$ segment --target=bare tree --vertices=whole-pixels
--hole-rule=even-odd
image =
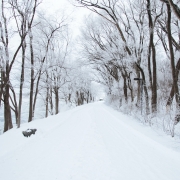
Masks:
[[[157,112],[157,73],[156,56],[156,50],[154,40],[154,33],[155,25],[157,21],[158,18],[162,15],[162,11],[161,10],[159,14],[155,14],[154,20],[153,21],[152,12],[152,3],[154,3],[153,1],[149,0],[147,0],[147,11],[149,22],[149,41],[148,58],[148,66],[150,82],[152,91],[152,101],[151,103],[152,107],[152,111],[153,113]],[[151,54],[152,56],[152,68],[153,72],[151,74]],[[155,10],[157,8],[155,4],[154,6]]]
[[[121,28],[119,22],[117,15],[116,5],[118,1],[118,0],[97,1],[99,0],[95,1],[97,2],[82,0],[74,0],[76,1],[82,6],[87,8],[93,12],[99,15],[105,19],[109,22],[113,24],[117,29],[121,38],[124,43],[125,48],[128,54],[130,55],[132,54],[130,49],[127,44],[125,37]]]
[[[3,0],[1,2],[1,10],[2,22],[0,22],[0,29],[1,41],[3,45],[4,52],[4,56],[2,62],[2,71],[2,82],[3,92],[4,110],[4,132],[8,131],[8,129],[10,129],[13,127],[12,122],[11,110],[10,101],[10,87],[11,89],[10,74],[11,70],[17,55],[21,47],[23,42],[20,42],[20,44],[14,54],[14,55],[11,62],[10,60],[9,51],[9,41],[8,24],[8,20],[6,16],[5,9],[5,1]],[[1,97],[2,99],[2,96]]]
[[[33,22],[37,7],[39,3],[38,4],[38,0],[34,0],[34,2],[31,1],[31,4],[33,4],[31,8],[33,9],[29,12],[32,12],[28,19],[28,23],[27,21],[28,26],[28,30],[30,45],[30,51],[31,67],[31,74],[30,89],[29,106],[29,115],[28,122],[32,121],[32,120],[34,116],[33,106],[33,102],[34,86],[34,78],[35,80],[34,73],[34,58],[33,41],[33,34],[32,30]]]
[[[21,72],[20,83],[20,91],[19,96],[18,115],[17,125],[18,129],[20,127],[21,117],[22,95],[24,80],[24,71],[25,61],[26,45],[27,47],[25,39],[28,33],[31,38],[31,30],[32,24],[35,14],[36,9],[38,5],[38,0],[34,0],[28,1],[18,2],[17,0],[13,1],[12,0],[8,2],[11,4],[13,12],[14,18],[15,18],[18,31],[20,37],[22,42],[22,48],[21,46],[22,54]],[[32,42],[30,37],[30,47],[32,47]],[[31,66],[32,67],[33,67],[32,63]],[[32,62],[34,60],[30,61]],[[19,17],[20,15],[20,19]],[[30,58],[32,59],[34,58]],[[32,56],[32,53],[31,54]]]
[[[172,1],[174,0],[159,0],[165,3],[170,5],[170,6],[173,10],[178,19],[180,19],[180,8]]]
[[[146,114],[150,114],[149,103],[149,97],[147,87],[146,79],[146,75],[142,67],[143,52],[146,47],[145,48],[145,43],[146,39],[145,38],[146,30],[147,30],[145,21],[146,15],[146,10],[145,1],[141,1],[133,2],[133,3],[129,0],[128,2],[128,6],[127,8],[127,3],[123,4],[122,2],[121,6],[118,6],[121,11],[124,15],[119,17],[124,26],[125,33],[127,38],[131,43],[131,47],[136,58],[136,60],[134,68],[136,72],[136,76],[139,78],[142,77],[144,86],[143,84],[145,94],[146,108]],[[141,92],[140,87],[141,86],[140,81],[137,81],[138,85],[137,105],[139,105],[140,101],[140,96]],[[152,84],[152,79],[151,70],[149,75],[150,79],[150,84]],[[132,95],[133,91],[132,88],[130,88]]]
[[[35,89],[29,93],[33,93],[35,94],[30,96],[29,115],[28,122],[30,122],[33,120],[35,109],[37,98],[39,90],[39,86],[42,75],[43,74],[45,73],[47,67],[45,67],[45,63],[46,63],[50,47],[54,39],[56,39],[56,34],[60,33],[66,25],[65,22],[65,18],[63,17],[61,21],[62,22],[53,22],[55,23],[50,22],[46,19],[42,17],[42,21],[39,25],[39,31],[41,35],[40,36],[39,41],[40,39],[39,45],[41,45],[42,49],[41,51],[43,52],[41,55],[37,56],[39,60],[39,68],[34,76],[35,77],[30,79],[33,80],[33,84],[31,81],[31,87],[35,82]],[[31,102],[32,100],[33,97],[33,102]],[[36,83],[35,81],[36,79]],[[34,58],[34,55],[33,56]],[[34,85],[33,86],[34,88]]]

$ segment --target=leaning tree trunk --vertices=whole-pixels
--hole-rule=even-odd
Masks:
[[[169,4],[174,12],[174,13],[179,20],[180,20],[180,9],[174,2],[173,4],[173,0],[159,0],[166,3],[167,4]]]

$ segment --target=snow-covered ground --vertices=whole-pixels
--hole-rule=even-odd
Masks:
[[[107,106],[102,102],[92,103],[93,104],[84,105],[45,119],[36,120],[31,123],[22,124],[20,129],[15,128],[0,136],[0,179],[3,180],[180,180],[180,145],[177,140],[157,132],[153,131],[150,127],[146,127],[135,121],[130,117],[116,111]],[[23,136],[21,132],[29,128],[36,128],[37,132],[29,138]]]

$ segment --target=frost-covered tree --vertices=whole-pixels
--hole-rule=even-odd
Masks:
[[[116,102],[121,103],[122,96],[127,105],[130,98],[134,108],[139,107],[141,101],[145,99],[145,103],[146,115],[154,115],[162,109],[161,105],[164,104],[171,105],[174,95],[176,98],[177,112],[173,121],[176,125],[179,120],[178,118],[179,96],[179,91],[177,87],[179,70],[179,23],[176,16],[171,14],[172,3],[165,1],[162,2],[153,0],[141,0],[135,1],[129,0],[125,3],[118,1],[110,0],[100,1],[82,1],[76,0],[77,6],[84,7],[94,12],[94,16],[89,17],[85,24],[85,28],[82,32],[81,40],[82,48],[82,55],[93,69],[96,70],[99,77],[96,76],[98,82],[104,85],[108,96],[112,99],[120,99]],[[139,79],[138,84],[135,83],[134,78]],[[143,94],[143,99],[139,99]],[[170,95],[168,99],[168,91]]]
[[[21,49],[21,54],[22,52],[21,59],[22,57],[21,66],[20,87],[19,90],[19,100],[17,114],[17,127],[20,127],[21,117],[22,96],[23,87],[24,83],[24,79],[25,73],[24,74],[25,69],[26,49],[27,45],[26,40],[27,35],[29,35],[30,39],[30,43],[31,52],[32,50],[32,32],[31,28],[32,28],[35,15],[37,6],[38,6],[40,2],[38,0],[24,1],[10,0],[9,2],[12,8],[12,13],[15,20],[19,36],[20,36],[20,41],[22,42]],[[31,53],[31,63],[33,60],[33,55],[32,57],[33,52],[32,52]],[[32,63],[31,66],[33,66]]]
[[[28,122],[30,122],[33,120],[35,109],[37,98],[38,95],[41,82],[42,76],[47,70],[54,62],[51,63],[52,59],[48,57],[52,54],[52,49],[55,50],[55,45],[59,46],[54,42],[58,41],[59,35],[65,30],[64,27],[66,27],[66,23],[64,18],[58,21],[58,20],[53,22],[50,18],[49,20],[45,18],[43,17],[45,16],[40,16],[40,21],[35,32],[34,32],[36,39],[37,40],[34,40],[35,47],[33,47],[33,51],[34,55],[33,56],[36,60],[36,64],[34,63],[32,67],[33,69],[33,74],[34,78],[31,78],[30,94],[30,98],[29,103],[30,101],[29,108],[29,117]],[[52,60],[56,61],[56,58]],[[32,70],[31,68],[31,72],[32,74]],[[60,38],[59,41],[61,40]]]

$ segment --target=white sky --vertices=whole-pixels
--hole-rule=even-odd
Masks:
[[[79,32],[79,27],[83,25],[83,21],[84,17],[90,13],[90,11],[85,8],[76,7],[71,4],[69,0],[43,0],[42,4],[41,5],[40,4],[41,8],[45,9],[45,13],[46,12],[51,15],[51,14],[55,14],[55,15],[63,13],[67,16],[69,16],[69,19],[71,19],[71,24],[70,22],[71,27],[73,30],[73,34],[77,35]],[[72,0],[71,1],[72,3]]]
[[[90,14],[91,13],[92,13],[91,11],[85,8],[81,7],[76,7],[72,5],[73,4],[69,2],[74,0],[43,0],[42,5],[41,3],[41,8],[45,9],[45,12],[50,15],[55,14],[57,17],[57,14],[62,15],[63,13],[67,16],[69,16],[70,24],[70,32],[73,36],[73,39],[76,39],[76,36],[80,34],[80,29],[82,25],[83,27],[84,18]],[[101,85],[97,83],[93,83],[93,87],[98,91],[96,95],[96,99],[103,98],[105,97],[104,90]],[[77,48],[76,46],[75,48]]]

